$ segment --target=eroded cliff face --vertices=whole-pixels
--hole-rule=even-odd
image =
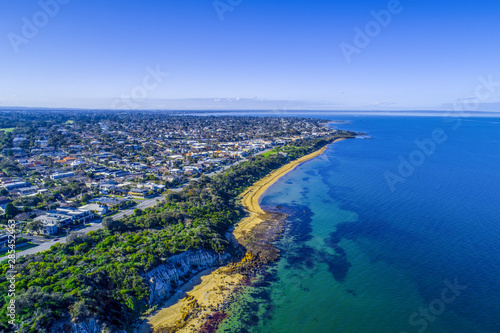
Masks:
[[[213,252],[206,250],[197,250],[195,251],[188,251],[182,254],[167,259],[165,263],[145,274],[145,277],[149,285],[150,291],[150,298],[149,303],[150,305],[164,300],[170,296],[184,283],[193,276],[205,269],[222,265],[228,262],[230,254],[219,255]]]
[[[127,333],[127,330],[113,330],[107,329],[103,323],[99,321],[94,318],[89,318],[84,321],[76,323],[74,322],[64,322],[55,324],[50,330],[51,333],[63,333],[61,332],[68,333]]]
[[[207,268],[222,266],[230,260],[230,254],[219,255],[211,251],[201,249],[199,250],[191,250],[186,252],[169,258],[160,266],[143,275],[149,285],[150,293],[149,305],[165,300],[173,294],[181,286],[192,277]],[[50,333],[127,333],[127,330],[112,330],[105,328],[104,324],[94,318],[89,318],[82,322],[69,322],[71,321],[57,323],[50,329]]]

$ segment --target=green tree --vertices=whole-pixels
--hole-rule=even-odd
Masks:
[[[7,218],[12,218],[19,213],[19,211],[12,203],[8,203],[6,206],[5,210],[5,214]]]
[[[124,225],[122,221],[116,220],[115,220],[111,217],[105,217],[102,223],[105,228],[111,231],[119,231],[123,230],[125,226]]]
[[[82,195],[82,199],[81,201],[85,203],[91,200],[92,198],[92,196],[87,193],[86,193]]]
[[[39,232],[39,231],[43,229],[44,225],[43,222],[39,221],[32,221],[34,222],[29,222],[26,227],[28,230],[33,231]]]

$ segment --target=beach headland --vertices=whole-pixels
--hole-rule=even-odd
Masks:
[[[224,318],[223,311],[235,291],[250,280],[251,274],[262,265],[275,260],[279,257],[279,252],[271,244],[283,230],[283,225],[286,218],[286,214],[264,211],[259,203],[259,199],[266,190],[278,180],[301,164],[320,155],[326,151],[326,146],[314,152],[291,162],[272,172],[252,185],[240,196],[242,204],[249,214],[236,225],[233,232],[235,240],[245,248],[246,254],[239,262],[233,263],[217,269],[206,275],[195,277],[178,292],[176,299],[171,299],[162,305],[160,310],[148,317],[138,332],[143,333],[152,332],[159,333],[174,332],[185,333],[190,332],[210,331],[207,326],[212,327],[217,324],[217,319]],[[333,142],[342,140],[338,139]]]

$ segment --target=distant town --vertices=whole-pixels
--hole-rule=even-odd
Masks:
[[[101,226],[103,217],[108,216],[114,219],[133,214],[134,210],[147,208],[160,202],[168,191],[178,191],[191,180],[212,175],[257,154],[268,154],[279,151],[282,146],[298,140],[320,138],[335,134],[339,131],[325,126],[326,122],[318,119],[235,116],[197,116],[159,112],[81,112],[65,111],[51,112],[12,111],[0,113],[0,222],[3,226],[10,220],[15,220],[19,233],[17,242],[19,251],[49,242],[53,244],[73,230],[94,230]],[[0,256],[7,248],[7,237],[0,229]]]

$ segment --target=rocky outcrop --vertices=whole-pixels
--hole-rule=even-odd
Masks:
[[[148,282],[150,290],[150,298],[149,303],[150,305],[163,300],[170,296],[184,283],[190,278],[205,269],[222,265],[230,260],[230,254],[219,255],[211,251],[203,250],[189,251],[172,257],[166,260],[164,264],[152,270],[145,274],[146,281]]]
[[[50,333],[59,333],[63,332],[68,333],[126,333],[128,332],[125,330],[114,330],[106,329],[104,325],[99,321],[94,318],[89,318],[84,321],[76,323],[71,321],[57,323],[50,329]]]
[[[202,249],[198,250],[191,250],[181,254],[168,258],[165,263],[143,275],[148,284],[150,289],[150,294],[149,305],[162,301],[169,297],[181,286],[189,279],[203,270],[208,268],[220,266],[230,262],[230,254],[219,255],[211,251]],[[50,329],[50,333],[59,333],[63,332],[70,333],[127,333],[126,330],[107,329],[105,324],[94,318],[89,318],[81,322],[66,321],[57,323]]]

